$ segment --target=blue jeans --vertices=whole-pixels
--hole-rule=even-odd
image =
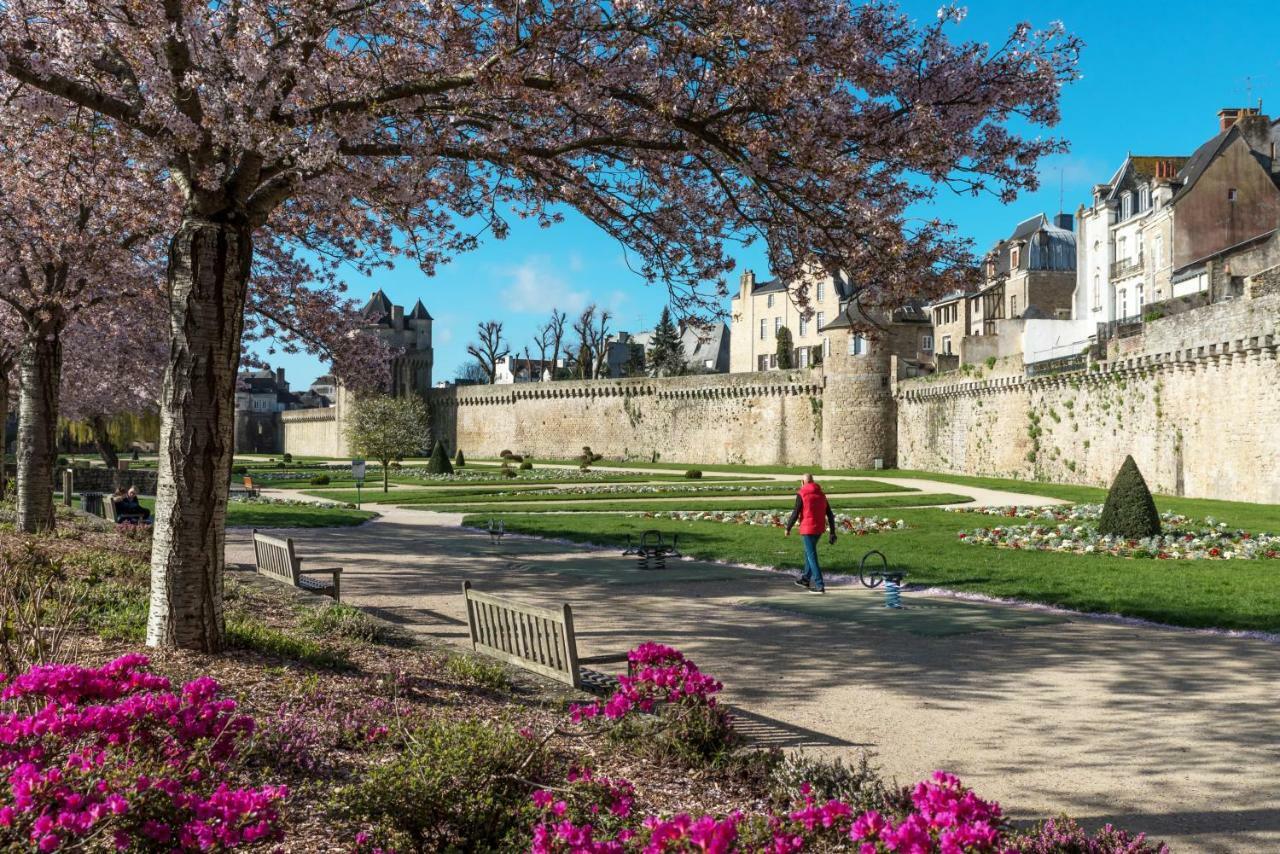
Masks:
[[[801,580],[808,580],[813,589],[824,590],[824,582],[817,555],[817,544],[821,538],[821,534],[813,535],[805,535],[801,534],[803,544],[805,568],[801,576]]]

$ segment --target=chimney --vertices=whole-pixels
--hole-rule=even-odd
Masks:
[[[403,306],[397,305],[392,305],[392,326],[396,329],[402,329],[404,326],[403,319],[404,311]]]
[[[1231,108],[1223,108],[1218,113],[1220,132],[1228,130],[1239,120],[1247,116],[1256,116],[1261,111],[1257,108],[1243,107],[1233,107]]]
[[[1053,224],[1059,228],[1068,231],[1074,231],[1074,220],[1071,214],[1059,212],[1053,219]]]
[[[748,269],[741,274],[740,281],[740,292],[744,298],[750,295],[755,285],[755,277],[753,271]]]
[[[278,388],[282,390],[287,389],[287,385],[285,379],[285,368],[277,368],[275,372],[276,383]]]

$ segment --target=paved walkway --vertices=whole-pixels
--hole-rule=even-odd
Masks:
[[[302,555],[344,567],[343,598],[424,634],[464,645],[468,637],[459,589],[463,579],[535,604],[573,603],[584,654],[615,652],[647,639],[674,644],[725,681],[727,700],[746,712],[745,726],[765,743],[848,756],[870,749],[888,774],[908,783],[937,768],[950,769],[1019,818],[1069,813],[1093,825],[1109,821],[1166,838],[1180,851],[1259,851],[1280,849],[1280,713],[1274,697],[1280,674],[1280,649],[1263,641],[1146,627],[997,606],[975,606],[908,595],[909,612],[885,616],[874,593],[835,583],[826,598],[804,596],[779,574],[680,561],[664,574],[638,572],[630,559],[551,542],[510,536],[495,547],[485,534],[457,529],[458,516],[385,508],[382,518],[357,528],[292,530]],[[247,531],[228,531],[228,561],[251,563]],[[839,545],[826,554],[831,567],[852,559]]]

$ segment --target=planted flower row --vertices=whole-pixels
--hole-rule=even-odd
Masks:
[[[335,502],[330,502],[323,504],[297,499],[278,498],[232,494],[229,498],[230,502],[254,505],[283,506],[295,507],[356,509],[357,505],[353,503]]]
[[[1103,504],[1076,504],[1070,505],[1030,506],[1018,505],[994,506],[959,506],[943,508],[946,512],[978,514],[982,515],[1055,522],[1096,521],[1101,517]],[[1190,524],[1192,520],[1184,515],[1167,511],[1160,514],[1163,523],[1170,526],[1180,527]],[[1206,523],[1211,527],[1216,526],[1214,520],[1210,519]]]
[[[769,527],[785,527],[791,513],[771,510],[739,510],[735,511],[663,511],[643,513],[643,518],[668,519],[687,522],[712,522]],[[906,529],[907,525],[903,519],[895,520],[885,517],[867,517],[836,513],[835,517],[838,530],[859,535]]]
[[[1149,538],[1131,539],[1099,534],[1096,528],[1082,525],[1059,524],[1007,526],[959,532],[958,538],[965,543],[1018,550],[1087,554],[1101,554],[1132,558],[1148,558],[1164,560],[1248,560],[1280,558],[1280,536],[1227,530],[1220,528],[1192,533],[1173,532]]]

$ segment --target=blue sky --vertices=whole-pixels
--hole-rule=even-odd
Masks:
[[[1059,18],[1086,42],[1081,64],[1083,78],[1064,92],[1061,124],[1051,132],[1071,140],[1072,152],[1042,162],[1040,189],[1005,207],[992,199],[941,195],[932,211],[954,222],[983,249],[1032,214],[1058,212],[1061,185],[1064,210],[1071,213],[1088,198],[1092,184],[1105,181],[1129,153],[1184,155],[1217,132],[1216,113],[1221,107],[1254,104],[1262,97],[1265,114],[1280,115],[1280,51],[1274,50],[1274,3],[1258,0],[1194,3],[1190,0],[1041,2],[976,0],[953,37],[999,43],[1019,19],[1038,26]],[[411,265],[348,283],[361,300],[376,286],[407,307],[420,297],[435,319],[435,380],[451,378],[466,360],[465,347],[480,320],[501,319],[514,350],[523,348],[554,305],[572,314],[592,301],[612,310],[614,330],[651,328],[667,298],[661,287],[649,287],[627,268],[620,246],[570,211],[564,224],[545,230],[515,219],[509,239],[489,242],[427,277]],[[268,359],[286,369],[294,388],[303,388],[325,368],[313,357],[277,355]],[[754,268],[759,279],[767,277],[762,250],[755,247],[737,257],[739,269]],[[938,3],[905,2],[908,13],[930,20]]]

